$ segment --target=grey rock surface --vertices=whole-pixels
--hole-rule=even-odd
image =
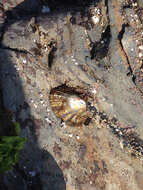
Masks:
[[[10,172],[5,177],[5,183],[8,190],[16,189],[15,186],[19,187],[18,181],[22,181],[20,189],[28,190],[32,189],[55,190],[91,190],[95,189],[100,190],[143,190],[143,184],[142,180],[143,174],[143,130],[142,126],[143,120],[142,68],[143,64],[142,59],[142,41],[143,33],[141,20],[140,3],[130,1],[102,0],[86,5],[78,3],[70,7],[61,5],[53,1],[48,5],[52,10],[46,14],[33,15],[33,12],[18,19],[19,12],[15,16],[15,10],[24,5],[25,0],[12,9],[4,9],[7,16],[6,10],[11,10],[13,17],[9,17],[2,35],[0,54],[0,79],[2,88],[4,105],[6,109],[12,111],[14,119],[20,122],[22,130],[20,135],[29,139],[22,153],[21,154],[19,164]],[[66,88],[67,86],[84,95],[91,106],[91,110],[96,107],[97,112],[87,126],[71,126],[57,118],[51,108],[49,100],[49,96],[51,89],[62,85]],[[54,10],[52,5],[56,5]]]

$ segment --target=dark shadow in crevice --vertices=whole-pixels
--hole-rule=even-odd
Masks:
[[[57,47],[56,42],[51,42],[49,45],[50,51],[48,55],[48,67],[51,68],[53,64],[55,56],[56,50],[57,52],[57,48],[56,45]]]
[[[48,6],[50,10],[51,11],[47,14],[52,14],[52,12],[56,12],[61,13],[67,11],[72,11],[72,10],[76,12],[77,11],[82,10],[89,7],[92,4],[90,3],[95,4],[99,2],[98,0],[94,1],[92,0],[86,1],[88,0],[66,0],[68,1],[62,0],[41,0],[34,0],[28,1],[30,0],[24,0],[23,2],[19,4],[11,10],[10,10],[6,12],[6,16],[8,21],[17,20],[22,20],[32,17],[40,15],[42,15],[42,10],[43,6]]]
[[[75,14],[80,11],[83,12],[91,5],[91,3],[96,5],[99,1],[100,0],[93,1],[95,0],[88,0],[90,1],[84,0],[66,0],[68,1],[62,0],[39,0],[24,0],[23,2],[19,4],[15,7],[5,12],[6,18],[4,26],[2,30],[4,34],[4,31],[7,31],[8,27],[12,24],[18,21],[25,20],[29,20],[33,17],[35,17],[45,15],[52,15],[56,14],[57,15],[61,13],[64,13],[71,12]],[[43,6],[48,6],[48,7],[50,10],[50,12],[44,13],[42,12]],[[3,36],[1,36],[1,41],[3,38]]]
[[[56,161],[51,154],[47,151],[42,149],[39,145],[37,134],[37,128],[36,130],[37,124],[35,123],[35,119],[31,114],[31,109],[26,101],[25,97],[25,93],[23,89],[23,85],[18,72],[15,67],[12,57],[14,57],[19,54],[24,52],[16,52],[9,49],[4,49],[0,48],[0,86],[2,94],[1,99],[2,103],[0,106],[4,108],[6,112],[12,112],[16,120],[19,121],[23,131],[24,127],[26,131],[30,131],[31,137],[33,139],[29,139],[29,137],[24,149],[21,154],[22,162],[25,165],[19,164],[15,165],[13,170],[4,175],[0,175],[2,181],[0,181],[0,190],[43,190],[43,183],[41,180],[41,174],[43,171],[43,167],[47,179],[46,186],[48,190],[65,190],[66,186],[63,174]],[[11,23],[16,21],[14,17],[10,18],[11,13],[18,8],[21,12],[20,6],[21,8],[24,4],[22,3],[11,11],[6,13],[7,14],[6,27],[4,26],[3,33],[8,25],[9,27]],[[20,120],[19,114],[20,115],[22,110],[28,110],[28,118],[24,121]],[[21,18],[18,18],[19,20],[24,18],[29,19],[34,15],[38,14],[34,12],[32,14],[30,9],[28,17],[22,14]],[[39,173],[34,167],[40,163],[39,167],[40,171]],[[35,173],[30,173],[29,169],[35,170]],[[2,135],[8,135],[4,128],[4,132]],[[33,154],[36,157],[32,157]],[[28,160],[28,159],[30,160],[30,165]],[[27,0],[23,3],[28,2]],[[46,162],[46,165],[43,163]],[[4,126],[0,126],[1,128]],[[8,20],[11,19],[11,21]]]
[[[111,37],[110,25],[108,25],[104,33],[102,33],[100,41],[98,41],[94,43],[93,44],[92,48],[90,52],[91,58],[92,59],[100,60],[107,56],[109,48],[110,41]]]
[[[118,35],[118,39],[120,43],[120,45],[122,49],[123,50],[127,60],[128,64],[128,68],[129,72],[128,71],[127,76],[131,76],[132,78],[133,83],[135,84],[136,76],[134,76],[130,63],[130,62],[126,53],[124,50],[124,48],[122,44],[122,39],[125,32],[126,27],[129,27],[129,24],[124,24],[123,23],[122,28]]]
[[[43,185],[40,176],[42,172],[42,168],[44,168],[44,172],[46,172],[47,180],[47,184],[48,190],[65,190],[66,187],[63,174],[61,170],[55,160],[49,152],[45,150],[43,151],[39,146],[37,135],[37,128],[36,130],[37,125],[35,122],[35,120],[31,114],[31,110],[30,107],[26,101],[21,79],[11,59],[15,52],[8,50],[1,49],[0,54],[0,77],[2,96],[2,100],[5,110],[12,112],[16,119],[20,122],[22,129],[26,129],[31,132],[32,144],[30,139],[27,140],[29,141],[25,144],[24,153],[22,153],[23,158],[22,158],[24,165],[18,163],[14,168],[14,170],[7,173],[4,177],[4,181],[1,182],[0,187],[1,190],[43,190]],[[25,121],[19,120],[19,116],[22,110],[28,110],[28,117]],[[34,168],[40,161],[41,172],[38,173]],[[28,168],[29,167],[36,172],[33,174],[31,174]],[[27,158],[31,161],[30,166],[28,163]],[[45,167],[42,162],[47,162]],[[6,131],[4,131],[4,135],[7,135]],[[30,155],[35,154],[34,158]],[[25,126],[23,125],[25,122]]]

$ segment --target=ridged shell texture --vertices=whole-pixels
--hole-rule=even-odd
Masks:
[[[88,116],[87,111],[87,106],[85,101],[76,94],[69,92],[69,94],[67,90],[65,93],[62,89],[60,92],[60,89],[54,89],[50,94],[50,102],[52,110],[53,110],[57,117],[61,118],[64,121],[73,125],[77,125],[82,124],[84,123]]]

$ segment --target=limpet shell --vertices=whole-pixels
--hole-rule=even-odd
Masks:
[[[80,94],[74,92],[73,88],[60,86],[62,87],[53,88],[51,91],[49,99],[50,101],[51,107],[57,117],[60,118],[65,122],[74,125],[79,125],[84,123],[88,117],[87,104],[85,100],[80,97]]]

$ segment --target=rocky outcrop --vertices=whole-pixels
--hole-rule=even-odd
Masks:
[[[26,14],[19,17],[19,7],[23,7],[26,1],[22,2],[12,9],[5,11],[7,18],[7,22],[2,33],[0,57],[0,79],[2,84],[3,102],[6,109],[13,112],[13,118],[19,121],[22,129],[21,135],[29,139],[21,155],[19,165],[5,176],[5,182],[8,189],[15,188],[17,182],[16,177],[23,181],[21,189],[28,189],[32,188],[58,190],[71,189],[78,190],[91,189],[104,190],[118,189],[127,190],[142,190],[143,186],[142,180],[143,172],[142,162],[143,154],[143,132],[142,125],[143,121],[142,112],[143,99],[142,84],[142,53],[143,55],[142,44],[143,31],[142,28],[142,6],[140,1],[129,1],[103,0],[88,4],[84,0],[82,5],[79,0],[71,6],[70,2],[64,6],[56,1],[49,1],[49,4],[40,2],[41,9],[36,14],[29,11],[26,18]],[[78,126],[71,126],[57,118],[51,108],[49,100],[49,95],[52,89],[59,86],[63,86],[63,92],[66,87],[73,89],[73,94],[76,92],[86,99],[90,115],[89,121],[86,125]],[[42,6],[48,7],[48,13],[42,13]]]

